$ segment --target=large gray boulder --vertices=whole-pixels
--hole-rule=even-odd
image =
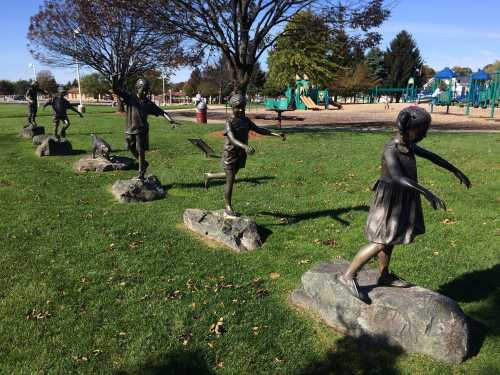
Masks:
[[[164,198],[166,193],[159,179],[155,176],[147,176],[144,181],[142,181],[136,178],[128,180],[117,180],[112,187],[112,193],[121,203],[147,202]]]
[[[48,138],[49,136],[44,134],[41,134],[33,136],[32,140],[32,144],[37,146],[42,144],[44,140]]]
[[[397,346],[408,352],[422,353],[449,363],[461,363],[470,352],[470,332],[465,314],[454,300],[427,289],[416,286],[408,288],[384,287],[375,287],[378,275],[377,271],[366,267],[358,275],[358,283],[368,294],[372,304],[366,304],[352,296],[337,280],[337,276],[345,272],[349,262],[343,260],[332,263],[323,263],[302,275],[301,286],[292,293],[292,302],[296,305],[307,308],[319,314],[325,322],[336,330],[348,335],[386,343]]]
[[[128,170],[133,168],[135,164],[134,160],[130,158],[126,157],[116,156],[111,156],[109,160],[102,157],[93,158],[92,155],[88,155],[83,158],[77,161],[74,165],[74,170],[77,172],[88,172],[92,171],[99,172],[103,172],[121,170]]]
[[[37,135],[41,135],[45,134],[45,128],[42,126],[36,126],[30,125],[26,127],[25,127],[20,131],[19,136],[22,138],[26,138],[30,139],[35,136]]]
[[[45,156],[64,155],[69,155],[73,154],[72,144],[65,138],[58,138],[54,136],[50,136],[45,139],[42,142],[37,148],[35,152],[37,156],[41,157]]]
[[[183,216],[184,224],[191,230],[212,240],[220,242],[228,246],[236,252],[240,252],[254,250],[261,247],[262,243],[257,228],[256,221],[246,216],[234,218],[225,218],[223,210],[214,211],[210,211],[199,209],[186,209]]]

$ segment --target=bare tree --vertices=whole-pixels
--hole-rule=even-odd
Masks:
[[[211,48],[217,51],[228,61],[235,90],[246,94],[255,64],[267,48],[273,45],[282,30],[282,25],[287,22],[298,12],[306,8],[312,9],[316,7],[317,13],[322,13],[324,9],[329,9],[339,1],[327,0],[149,0],[136,3],[140,14],[148,17],[159,31],[170,25],[175,26],[181,34],[205,47]],[[382,5],[382,0],[348,0],[345,6],[345,12],[352,13],[352,22],[357,26],[362,23],[362,17],[370,17],[377,7]]]
[[[250,82],[254,66],[264,51],[273,44],[277,36],[276,28],[289,20],[292,15],[316,2],[315,0],[175,0],[152,0],[142,2],[140,7],[160,30],[167,25],[174,25],[185,36],[205,47],[213,48],[224,56],[229,65],[235,90],[245,94]]]
[[[133,11],[130,1],[125,0],[47,0],[36,15],[31,17],[28,35],[30,50],[34,57],[48,65],[68,67],[74,65],[76,61],[94,69],[108,79],[115,77],[119,86],[123,87],[127,80],[137,77],[154,68],[175,68],[184,61],[185,57],[181,44],[180,37],[173,33],[171,26],[164,26],[163,32],[159,33]]]

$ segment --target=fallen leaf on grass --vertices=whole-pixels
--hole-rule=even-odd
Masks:
[[[263,281],[263,279],[259,277],[255,278],[251,281],[251,286],[255,288],[261,285]]]
[[[309,264],[311,261],[308,259],[302,259],[304,260],[300,260],[299,263],[300,265]]]
[[[276,272],[271,272],[270,275],[269,274],[271,280],[275,280],[279,278],[280,276],[280,274]]]
[[[45,319],[51,317],[51,314],[46,310],[40,310],[32,309],[32,310],[28,312],[26,316],[26,320],[38,320]]]
[[[260,327],[256,326],[252,328],[252,334],[255,336],[257,336],[259,332],[259,328]]]
[[[439,254],[439,252],[438,251],[434,251],[433,254],[434,256],[438,256]]]
[[[331,246],[333,247],[337,245],[337,241],[334,239],[326,239],[328,240],[323,240],[322,243],[324,245]]]
[[[226,330],[225,331],[224,324],[224,319],[221,317],[218,321],[210,326],[209,331],[217,336],[220,336],[224,334]]]
[[[177,290],[176,290],[172,292],[168,294],[168,295],[165,299],[165,301],[172,300],[176,299],[179,300],[182,298],[182,294],[181,291]]]
[[[451,219],[447,218],[442,221],[440,222],[443,224],[448,225],[455,224],[458,222]]]
[[[207,344],[209,348],[212,348],[210,349],[214,348],[214,342],[213,341],[209,341]]]
[[[72,356],[73,360],[78,363],[81,363],[89,361],[87,360],[89,359],[85,356],[83,355],[80,355],[76,356]]]
[[[139,240],[135,240],[129,243],[129,248],[132,249],[136,249],[137,247],[143,243],[144,242]]]
[[[220,369],[224,368],[224,363],[225,362],[221,361],[217,363],[217,368],[222,368]]]
[[[186,281],[186,286],[188,290],[195,291],[199,290],[198,289],[195,284],[193,280],[192,279],[188,279],[187,283]]]
[[[117,335],[121,337],[127,336],[127,332],[125,332],[121,331],[120,333],[119,331]]]
[[[257,297],[262,298],[267,296],[271,293],[270,292],[268,289],[264,288],[259,288],[256,292]]]
[[[188,331],[179,337],[179,341],[181,342],[183,346],[187,346],[189,343],[189,342],[193,336],[192,332],[190,331]]]

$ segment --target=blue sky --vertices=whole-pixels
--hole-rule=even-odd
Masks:
[[[469,66],[475,70],[500,58],[500,24],[498,18],[500,11],[500,0],[479,0],[475,1],[455,0],[432,1],[428,0],[399,0],[389,20],[380,28],[384,38],[381,48],[385,48],[398,32],[405,29],[411,33],[417,42],[426,63],[439,70],[445,67],[454,65]],[[61,83],[72,80],[76,74],[73,69],[59,69],[42,66],[31,57],[28,50],[26,37],[30,16],[36,13],[43,0],[3,0],[0,16],[0,79],[14,80],[31,77],[31,69],[27,66],[34,61],[38,70],[50,69]],[[172,79],[176,82],[187,79],[190,71],[182,68]]]

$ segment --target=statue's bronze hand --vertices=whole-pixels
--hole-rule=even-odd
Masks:
[[[440,209],[446,210],[446,206],[444,202],[438,197],[432,193],[431,192],[427,192],[425,195],[426,198],[430,203],[434,210],[442,208]]]
[[[468,190],[471,186],[471,183],[468,177],[460,171],[458,171],[454,173],[455,175],[459,180],[462,185],[463,183]]]

